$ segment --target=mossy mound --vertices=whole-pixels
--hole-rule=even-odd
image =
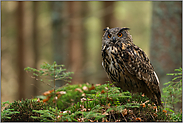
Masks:
[[[35,121],[39,122],[40,121],[46,122],[51,121],[66,122],[70,121],[75,122],[108,122],[139,121],[148,122],[152,121],[156,122],[159,121],[161,122],[174,121],[170,115],[166,113],[168,112],[161,107],[156,107],[152,101],[147,97],[143,94],[139,93],[135,94],[131,94],[130,92],[123,92],[118,88],[113,86],[108,83],[103,85],[99,84],[93,85],[95,84],[65,85],[64,87],[57,89],[55,93],[51,90],[46,92],[32,100],[16,101],[4,109],[3,112],[7,111],[9,109],[14,109],[10,111],[16,113],[3,115],[2,121],[22,121],[26,122]],[[55,109],[55,102],[57,107]],[[178,120],[182,122],[182,119]],[[10,118],[5,118],[5,116]]]

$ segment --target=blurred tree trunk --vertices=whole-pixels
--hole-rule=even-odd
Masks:
[[[181,48],[182,44],[182,16],[182,2],[153,2],[152,26],[152,31],[150,49],[150,57],[151,61],[154,66],[155,70],[157,73],[160,79],[161,85],[161,87],[163,87],[163,83],[167,82],[171,80],[171,76],[167,76],[166,73],[174,72],[174,69],[181,67],[182,59],[181,60],[182,56],[181,54],[182,52]]]
[[[114,5],[114,1],[108,1],[106,2],[102,2],[104,3],[104,7],[105,11],[104,10],[105,14],[104,15],[106,16],[103,17],[104,23],[104,28],[107,27],[113,28],[115,25],[115,20],[116,22],[114,15],[114,11],[113,13],[115,6]]]
[[[68,63],[69,64],[71,69],[70,70],[74,72],[73,78],[72,80],[72,84],[83,83],[83,80],[81,75],[81,71],[83,64],[83,50],[82,45],[83,47],[82,38],[82,29],[83,29],[82,25],[81,21],[82,22],[81,18],[82,18],[81,14],[82,10],[82,2],[68,2],[69,16],[70,20],[69,27],[69,45],[68,50],[69,54]]]
[[[24,33],[23,26],[23,17],[24,13],[23,8],[23,2],[18,2],[17,13],[17,27],[18,31],[17,34],[18,32],[17,41],[18,48],[17,51],[18,49],[17,54],[18,54],[17,63],[18,61],[17,67],[18,65],[17,69],[18,67],[17,73],[18,71],[18,79],[19,87],[18,91],[19,89],[18,99],[20,99],[25,98],[24,87],[25,89],[24,76],[24,41],[23,37]]]
[[[67,42],[67,37],[66,32],[67,34],[67,28],[65,16],[66,12],[66,2],[62,2],[58,1],[59,2],[51,2],[52,18],[53,35],[53,60],[57,62],[57,64],[64,64],[64,66],[66,61],[67,55],[67,46],[66,48]],[[58,81],[56,81],[56,86],[59,87],[65,84],[65,82],[60,80]]]
[[[151,61],[154,66],[156,72],[159,77],[161,85],[161,89],[163,87],[163,83],[170,81],[171,81],[172,77],[173,76],[168,76],[165,74],[174,72],[174,68],[175,69],[182,67],[182,54],[181,56],[182,50],[181,51],[182,41],[182,2],[153,2],[152,26],[152,31],[150,49],[150,57]],[[182,104],[178,104],[180,105],[177,105],[177,109],[181,109]]]
[[[36,3],[34,0],[33,5],[33,42],[32,40],[33,46],[33,51],[32,49],[34,59],[33,62],[33,68],[37,68],[38,58],[38,30],[37,26],[38,18],[38,4],[37,0]],[[39,87],[39,82],[36,82],[38,81],[34,79],[33,84],[34,84],[33,89],[33,95],[36,96],[38,91],[37,88],[39,88],[38,85]]]

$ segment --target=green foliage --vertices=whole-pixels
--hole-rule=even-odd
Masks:
[[[36,119],[38,119],[42,122],[50,122],[57,121],[57,114],[59,114],[59,109],[58,111],[56,107],[56,109],[51,107],[50,107],[46,110],[34,110],[32,111],[41,115],[39,116],[31,116],[31,118]]]
[[[163,93],[162,97],[165,101],[164,100],[164,105],[168,108],[172,109],[172,110],[176,110],[174,109],[176,104],[179,103],[183,102],[182,101],[181,98],[182,100],[182,68],[178,68],[180,69],[176,69],[174,70],[179,72],[177,73],[170,73],[166,75],[170,75],[175,77],[172,79],[173,80],[163,84],[167,86],[164,88],[163,89]],[[171,110],[170,111],[172,112]]]
[[[7,107],[2,111],[1,119],[2,117],[1,121],[5,122],[14,121],[14,122],[17,121],[21,122],[22,121],[26,122],[27,120],[27,122],[34,121],[41,121],[38,119],[33,118],[30,116],[38,116],[41,114],[33,112],[33,110],[42,110],[46,109],[47,106],[43,102],[33,101],[29,99],[25,99],[27,100],[17,101],[12,102],[14,103],[8,103],[10,105],[6,106]],[[4,105],[2,106],[5,106],[4,104],[8,102],[6,102],[2,104]]]
[[[168,115],[164,112],[162,108],[160,107],[153,106],[152,102],[145,96],[142,96],[142,94],[133,94],[132,96],[130,92],[124,92],[119,89],[120,88],[114,87],[113,87],[109,84],[103,84],[105,85],[94,86],[96,87],[91,90],[90,89],[93,87],[90,87],[89,91],[85,91],[85,95],[87,95],[82,98],[80,98],[80,101],[64,110],[66,110],[70,112],[63,115],[62,116],[59,121],[63,121],[61,122],[67,121],[88,122],[97,121],[101,122],[108,121],[139,121],[167,121],[170,119]]]
[[[180,115],[182,116],[182,110],[176,108],[178,107],[175,106],[183,104],[182,103],[182,68],[178,68],[180,69],[176,69],[174,70],[178,72],[176,73],[169,73],[166,75],[170,75],[174,78],[172,80],[166,83],[163,84],[167,87],[164,87],[163,90],[162,99],[164,100],[164,104],[165,108],[168,112],[169,113],[172,115],[172,120],[175,121],[182,121],[182,117],[180,117]]]
[[[29,72],[33,72],[33,74],[32,78],[36,78],[36,80],[40,80],[40,81],[45,83],[45,81],[49,82],[53,82],[57,80],[61,80],[65,81],[70,82],[69,80],[73,78],[69,76],[74,73],[72,72],[66,72],[66,69],[63,69],[64,65],[59,65],[54,61],[55,62],[51,65],[47,63],[45,63],[39,67],[42,69],[39,70],[34,68],[28,67],[24,69],[25,71]],[[50,86],[52,85],[48,84],[46,84]]]
[[[13,103],[3,111],[2,120],[3,121],[53,121],[54,117],[56,121],[56,118],[58,113],[57,104],[57,100],[53,103],[52,104],[54,104],[54,108],[53,109],[53,105],[50,104],[48,107],[48,104],[45,108],[44,101],[38,101],[34,99],[35,100],[27,100],[20,102],[21,101],[16,101]],[[34,78],[44,83],[45,83],[53,88],[54,88],[52,95],[49,96],[55,99],[57,95],[56,94],[55,90],[56,86],[55,85],[55,81],[60,80],[70,82],[69,80],[73,78],[69,76],[74,73],[72,72],[66,72],[66,69],[63,69],[64,65],[56,65],[58,64],[54,61],[55,62],[51,65],[47,63],[45,63],[39,67],[41,68],[40,70],[33,68],[29,67],[25,68],[25,71],[30,72],[34,73],[33,74],[32,78]],[[53,82],[54,86],[51,86],[52,85],[47,82]],[[3,106],[5,105],[3,102]],[[23,115],[22,116],[22,117],[19,116]]]
[[[57,101],[57,108],[60,110],[65,110],[65,109],[73,104],[77,103],[82,97],[82,93],[76,90],[79,88],[82,88],[84,86],[86,86],[86,84],[84,84],[80,87],[80,85],[73,85],[65,84],[67,85],[63,86],[62,87],[57,89],[56,92],[57,93],[56,96],[57,98],[58,96]],[[48,104],[53,105],[54,105],[55,99],[54,92],[50,93],[50,94],[45,96],[44,98],[48,98],[49,96],[49,100],[47,102]],[[38,98],[40,97],[39,95]]]
[[[63,69],[64,65],[59,65],[54,61],[55,62],[51,65],[47,63],[45,63],[39,67],[41,68],[40,70],[33,68],[29,67],[25,68],[25,71],[28,71],[33,73],[33,78],[35,78],[35,79],[40,81],[50,86],[53,88],[54,88],[54,93],[52,93],[51,97],[53,98],[48,102],[51,103],[53,107],[54,105],[56,108],[57,103],[57,99],[56,101],[54,101],[54,104],[53,103],[53,101],[57,96],[55,92],[56,85],[55,85],[55,81],[60,80],[66,81],[69,82],[71,81],[69,80],[73,78],[69,76],[74,73],[72,72],[66,72],[66,69]],[[52,85],[47,82],[52,82],[54,85],[55,86],[51,86]]]
[[[34,99],[30,101],[25,104],[20,104],[24,107],[12,108],[16,111],[19,110],[22,119],[18,121],[25,121],[25,117],[29,116],[29,119],[27,121],[40,121],[47,122],[51,121],[66,122],[70,121],[71,122],[90,122],[97,121],[101,122],[101,121],[105,122],[110,121],[110,122],[115,121],[170,121],[170,118],[165,111],[160,107],[153,106],[152,102],[145,96],[141,94],[133,94],[133,95],[129,92],[123,92],[118,88],[113,86],[109,84],[97,85],[84,84],[76,85],[66,85],[56,90],[56,93],[65,91],[65,93],[58,98],[57,103],[57,107],[50,106],[51,101],[55,96],[52,91],[49,96],[51,96],[48,101],[43,103],[43,100],[37,101],[39,99]],[[19,115],[15,115],[10,121],[15,121]],[[45,104],[45,108],[43,108],[40,104]],[[31,104],[37,102],[37,106]],[[17,107],[14,103],[11,107]],[[33,106],[28,106],[28,103],[30,104]],[[20,103],[26,103],[23,101]],[[64,107],[63,102],[65,105],[65,110]],[[16,103],[16,105],[20,105]],[[62,111],[60,110],[62,107]],[[11,108],[6,108],[9,109]]]
[[[12,118],[9,116],[14,115],[17,113],[20,113],[18,111],[14,111],[14,109],[7,109],[2,111],[1,112],[1,119],[11,119]],[[5,104],[11,105],[9,104],[12,104],[8,102],[10,101],[5,101],[7,102],[2,102],[1,107],[1,108],[5,108]],[[4,120],[2,120],[2,121],[3,121]]]

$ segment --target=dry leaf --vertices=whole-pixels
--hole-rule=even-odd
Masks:
[[[83,92],[80,88],[76,88],[75,91],[79,91],[79,92],[83,93]]]
[[[124,116],[127,115],[127,109],[123,109],[122,113]]]
[[[95,87],[93,83],[92,85],[89,89],[90,91],[95,89]]]
[[[40,98],[39,99],[38,97],[37,102],[40,102]]]
[[[48,98],[44,99],[43,98],[43,102],[46,102],[50,99]]]
[[[87,101],[86,100],[86,98],[81,98],[81,102]]]
[[[48,95],[54,91],[55,90],[50,90],[43,93],[44,96]]]
[[[148,104],[148,107],[151,107],[151,104]]]
[[[104,89],[103,91],[102,89],[101,94],[105,93]]]
[[[87,110],[88,109],[84,108],[81,110],[86,112]]]
[[[148,103],[150,101],[148,100],[143,103]]]
[[[153,114],[156,118],[157,114],[156,113]]]
[[[143,103],[139,105],[143,106],[141,107],[146,107],[145,103]]]
[[[79,106],[83,109],[85,107],[82,105]]]
[[[141,122],[141,118],[136,118],[136,120]]]
[[[105,112],[101,115],[110,115],[106,112]]]
[[[85,94],[84,92],[82,95],[83,97],[87,95]]]
[[[58,98],[62,96],[60,95],[57,96]]]
[[[108,104],[109,108],[111,104],[109,102]]]
[[[157,106],[153,106],[153,109],[157,109]]]
[[[66,94],[66,91],[61,91],[56,93],[57,94],[62,94],[60,95]]]
[[[167,111],[165,110],[162,111],[165,113],[167,113]]]
[[[88,91],[88,87],[84,86],[83,87],[82,89],[86,91]]]
[[[102,84],[95,84],[95,86],[100,86]]]
[[[106,98],[110,101],[114,101],[113,100],[112,98],[108,98],[108,97]]]

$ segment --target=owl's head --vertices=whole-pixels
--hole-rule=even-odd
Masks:
[[[104,29],[105,32],[102,38],[102,44],[105,45],[114,45],[118,43],[124,43],[131,42],[132,44],[132,37],[129,32],[129,30],[128,32],[129,28],[123,27],[124,28],[120,28],[118,27],[109,29],[109,27],[105,28],[107,29]]]

